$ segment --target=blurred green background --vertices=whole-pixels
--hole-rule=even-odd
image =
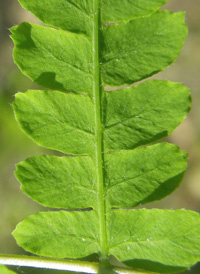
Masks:
[[[13,175],[15,168],[15,164],[30,156],[43,154],[48,151],[37,146],[22,133],[18,127],[14,117],[11,104],[14,99],[14,94],[19,91],[25,91],[28,89],[36,87],[28,78],[22,75],[18,68],[13,64],[12,53],[13,44],[9,37],[9,28],[24,21],[35,22],[39,22],[30,13],[21,8],[16,0],[0,0],[0,233],[0,253],[21,254],[25,252],[17,246],[11,234],[17,224],[27,216],[41,210],[48,210],[38,205],[21,192],[19,184]],[[189,29],[189,34],[187,38],[181,54],[173,65],[153,77],[155,79],[161,79],[181,82],[186,86],[190,87],[193,99],[192,110],[187,118],[174,132],[167,140],[178,145],[184,150],[189,151],[188,169],[180,188],[176,190],[173,194],[158,202],[153,203],[147,206],[152,207],[173,209],[184,208],[194,210],[200,212],[200,0],[169,0],[168,4],[163,8],[175,11],[186,11],[186,19]],[[63,273],[47,270],[39,270],[19,268],[15,268],[16,273],[50,273]],[[200,264],[185,273],[196,274],[200,274]]]

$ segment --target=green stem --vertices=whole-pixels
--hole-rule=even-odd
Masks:
[[[53,259],[36,257],[32,256],[27,256],[7,255],[0,255],[0,264],[6,265],[19,266],[26,267],[41,268],[57,270],[71,271],[87,273],[98,273],[98,269],[99,269],[98,263],[85,262],[81,261],[65,260]]]
[[[0,255],[0,265],[18,266],[23,267],[42,268],[47,269],[58,270],[69,271],[73,271],[81,273],[92,273],[96,274],[100,272],[99,271],[100,266],[98,263],[81,261],[73,260],[54,259],[38,257],[34,256],[16,255]],[[113,267],[112,269],[115,273],[124,274],[155,274],[155,273],[135,271],[118,267]]]
[[[96,127],[96,144],[97,142],[96,151],[96,159],[97,173],[98,195],[98,206],[99,210],[98,210],[100,229],[100,244],[102,252],[101,252],[100,256],[102,260],[108,260],[107,242],[106,233],[105,205],[104,196],[104,186],[103,169],[102,171],[103,164],[103,160],[102,153],[103,149],[102,144],[102,124],[101,119],[102,115],[101,102],[102,91],[101,84],[101,79],[99,66],[100,62],[99,57],[99,38],[100,16],[100,4],[99,0],[94,1],[94,10],[94,42],[93,46],[94,58],[94,68],[95,72],[94,83],[94,91],[95,89],[94,96],[95,109]]]

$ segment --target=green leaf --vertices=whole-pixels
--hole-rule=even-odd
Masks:
[[[13,106],[20,126],[26,134],[34,140],[37,144],[63,152],[67,154],[90,154],[94,151],[95,141],[94,132],[95,128],[94,113],[94,106],[89,97],[66,94],[56,91],[29,91],[26,93],[16,93],[16,100]]]
[[[40,20],[46,24],[66,30],[77,33],[92,34],[94,13],[93,10],[93,0],[76,1],[76,0],[44,0],[43,1],[37,0],[19,0],[20,4],[27,9],[37,16]]]
[[[115,22],[129,20],[141,17],[147,16],[153,13],[157,10],[168,1],[166,0],[142,0],[144,1],[138,0],[102,0],[101,3],[101,7],[102,21],[105,22]]]
[[[98,219],[94,211],[75,212],[58,211],[60,212],[45,212],[36,214],[27,218],[19,224],[13,234],[19,245],[24,247],[26,250],[39,255],[58,258],[67,258],[65,257],[75,258],[84,257],[100,251],[98,227]]]
[[[173,83],[165,81],[148,81],[137,86],[116,91],[106,93],[105,98],[104,123],[105,123],[104,138],[104,150],[112,150],[131,149],[157,140],[170,134],[183,120],[190,109],[191,101],[189,89],[178,83]]]
[[[5,266],[1,265],[0,266],[0,273],[3,274],[15,274],[17,273],[10,270],[8,270]]]
[[[105,155],[105,166],[106,174],[105,178],[106,188],[106,197],[111,207],[132,207],[157,200],[161,199],[172,192],[179,184],[187,167],[187,153],[183,152],[176,146],[165,143],[161,143],[153,146],[145,147],[130,151],[124,151],[112,154]]]
[[[47,156],[32,157],[17,165],[17,170],[15,174],[17,178],[22,184],[22,190],[34,200],[43,205],[56,208],[66,208],[70,209],[77,208],[83,208],[96,207],[97,195],[96,175],[93,160],[89,157],[65,157]]]
[[[176,146],[166,143],[162,143],[157,145],[141,148],[131,151],[126,151],[105,155],[105,168],[106,172],[105,179],[105,198],[111,207],[131,207],[161,199],[172,192],[179,184],[187,167],[187,153],[183,152]],[[66,157],[44,156],[30,158],[23,162],[17,165],[16,177],[22,184],[22,190],[35,201],[45,206],[70,209],[77,208],[97,208],[98,189],[96,183],[94,163],[90,157]],[[117,193],[121,193],[120,197]]]
[[[22,190],[33,199],[44,206],[71,210],[39,213],[27,218],[18,225],[14,233],[17,243],[28,251],[38,255],[59,258],[78,258],[97,253],[101,262],[107,262],[110,255],[114,255],[123,263],[134,269],[164,273],[180,271],[188,268],[200,259],[200,219],[198,214],[190,211],[146,210],[133,210],[132,207],[160,199],[171,193],[178,186],[186,168],[187,154],[174,145],[164,143],[141,147],[168,135],[184,120],[190,109],[191,100],[189,90],[180,83],[152,80],[135,86],[124,88],[118,86],[136,82],[164,69],[176,59],[182,47],[187,31],[184,21],[184,13],[161,12],[157,11],[166,0],[133,1],[115,0],[48,0],[20,0],[21,5],[30,10],[45,23],[54,28],[25,23],[12,29],[12,38],[15,44],[14,58],[23,73],[42,86],[51,90],[28,91],[24,94],[18,92],[14,105],[15,115],[21,129],[33,140],[41,146],[62,152],[69,155],[65,157],[45,156],[32,157],[17,165],[16,175],[22,186]],[[108,91],[113,85],[117,86],[114,91]]]
[[[184,20],[185,16],[184,13],[173,13],[165,11],[154,13],[151,17],[142,18],[125,23],[107,26],[103,27],[102,36],[103,34],[103,46],[101,54],[101,60],[102,80],[104,84],[113,86],[116,85],[130,84],[143,79],[165,69],[169,65],[177,58],[186,36],[187,30]]]
[[[11,28],[12,35],[11,37],[15,43],[16,46],[14,50],[14,59],[16,63],[20,68],[24,74],[30,77],[34,81],[43,87],[48,88],[76,93],[91,94],[93,83],[93,72],[91,48],[91,43],[85,36],[45,27],[27,23],[22,23],[22,25]]]
[[[162,210],[154,209],[152,210],[142,209],[140,210],[115,210],[111,211],[108,221],[108,237],[109,253],[115,256],[124,263],[135,268],[140,268],[157,272],[177,272],[188,268],[191,264],[195,264],[199,258],[200,252],[199,247],[200,233],[199,214],[195,212],[184,210]]]

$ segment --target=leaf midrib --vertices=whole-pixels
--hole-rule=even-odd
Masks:
[[[96,149],[95,154],[97,177],[96,175],[97,180],[98,192],[98,199],[97,203],[98,205],[99,231],[100,244],[101,250],[99,255],[102,259],[107,260],[108,256],[107,242],[106,223],[106,215],[104,195],[104,189],[103,166],[103,157],[102,150],[103,152],[102,123],[102,110],[101,101],[103,90],[101,83],[101,78],[99,65],[100,61],[99,44],[100,46],[99,39],[99,30],[101,25],[100,10],[100,0],[94,0],[94,18],[93,41],[93,49],[94,71],[94,105],[95,109],[96,141]]]

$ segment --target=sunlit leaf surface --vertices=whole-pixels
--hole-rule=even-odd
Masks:
[[[189,112],[191,102],[189,90],[181,84],[165,81],[151,80],[126,88],[120,85],[131,84],[148,77],[166,68],[176,59],[180,52],[187,33],[184,14],[158,10],[167,0],[41,0],[19,0],[22,6],[36,15],[46,26],[24,23],[11,29],[14,47],[14,60],[24,74],[47,90],[32,90],[25,93],[17,93],[13,108],[20,127],[31,139],[39,145],[66,154],[62,156],[43,155],[29,158],[17,165],[16,176],[20,182],[23,192],[42,205],[62,210],[37,213],[27,218],[19,224],[13,234],[18,244],[28,251],[38,255],[59,258],[81,258],[96,252],[102,260],[112,255],[131,268],[164,273],[186,270],[200,259],[200,222],[199,213],[183,210],[132,209],[136,206],[162,199],[177,188],[187,167],[187,153],[180,150],[176,145],[164,143],[151,144],[168,135],[182,122]]]

